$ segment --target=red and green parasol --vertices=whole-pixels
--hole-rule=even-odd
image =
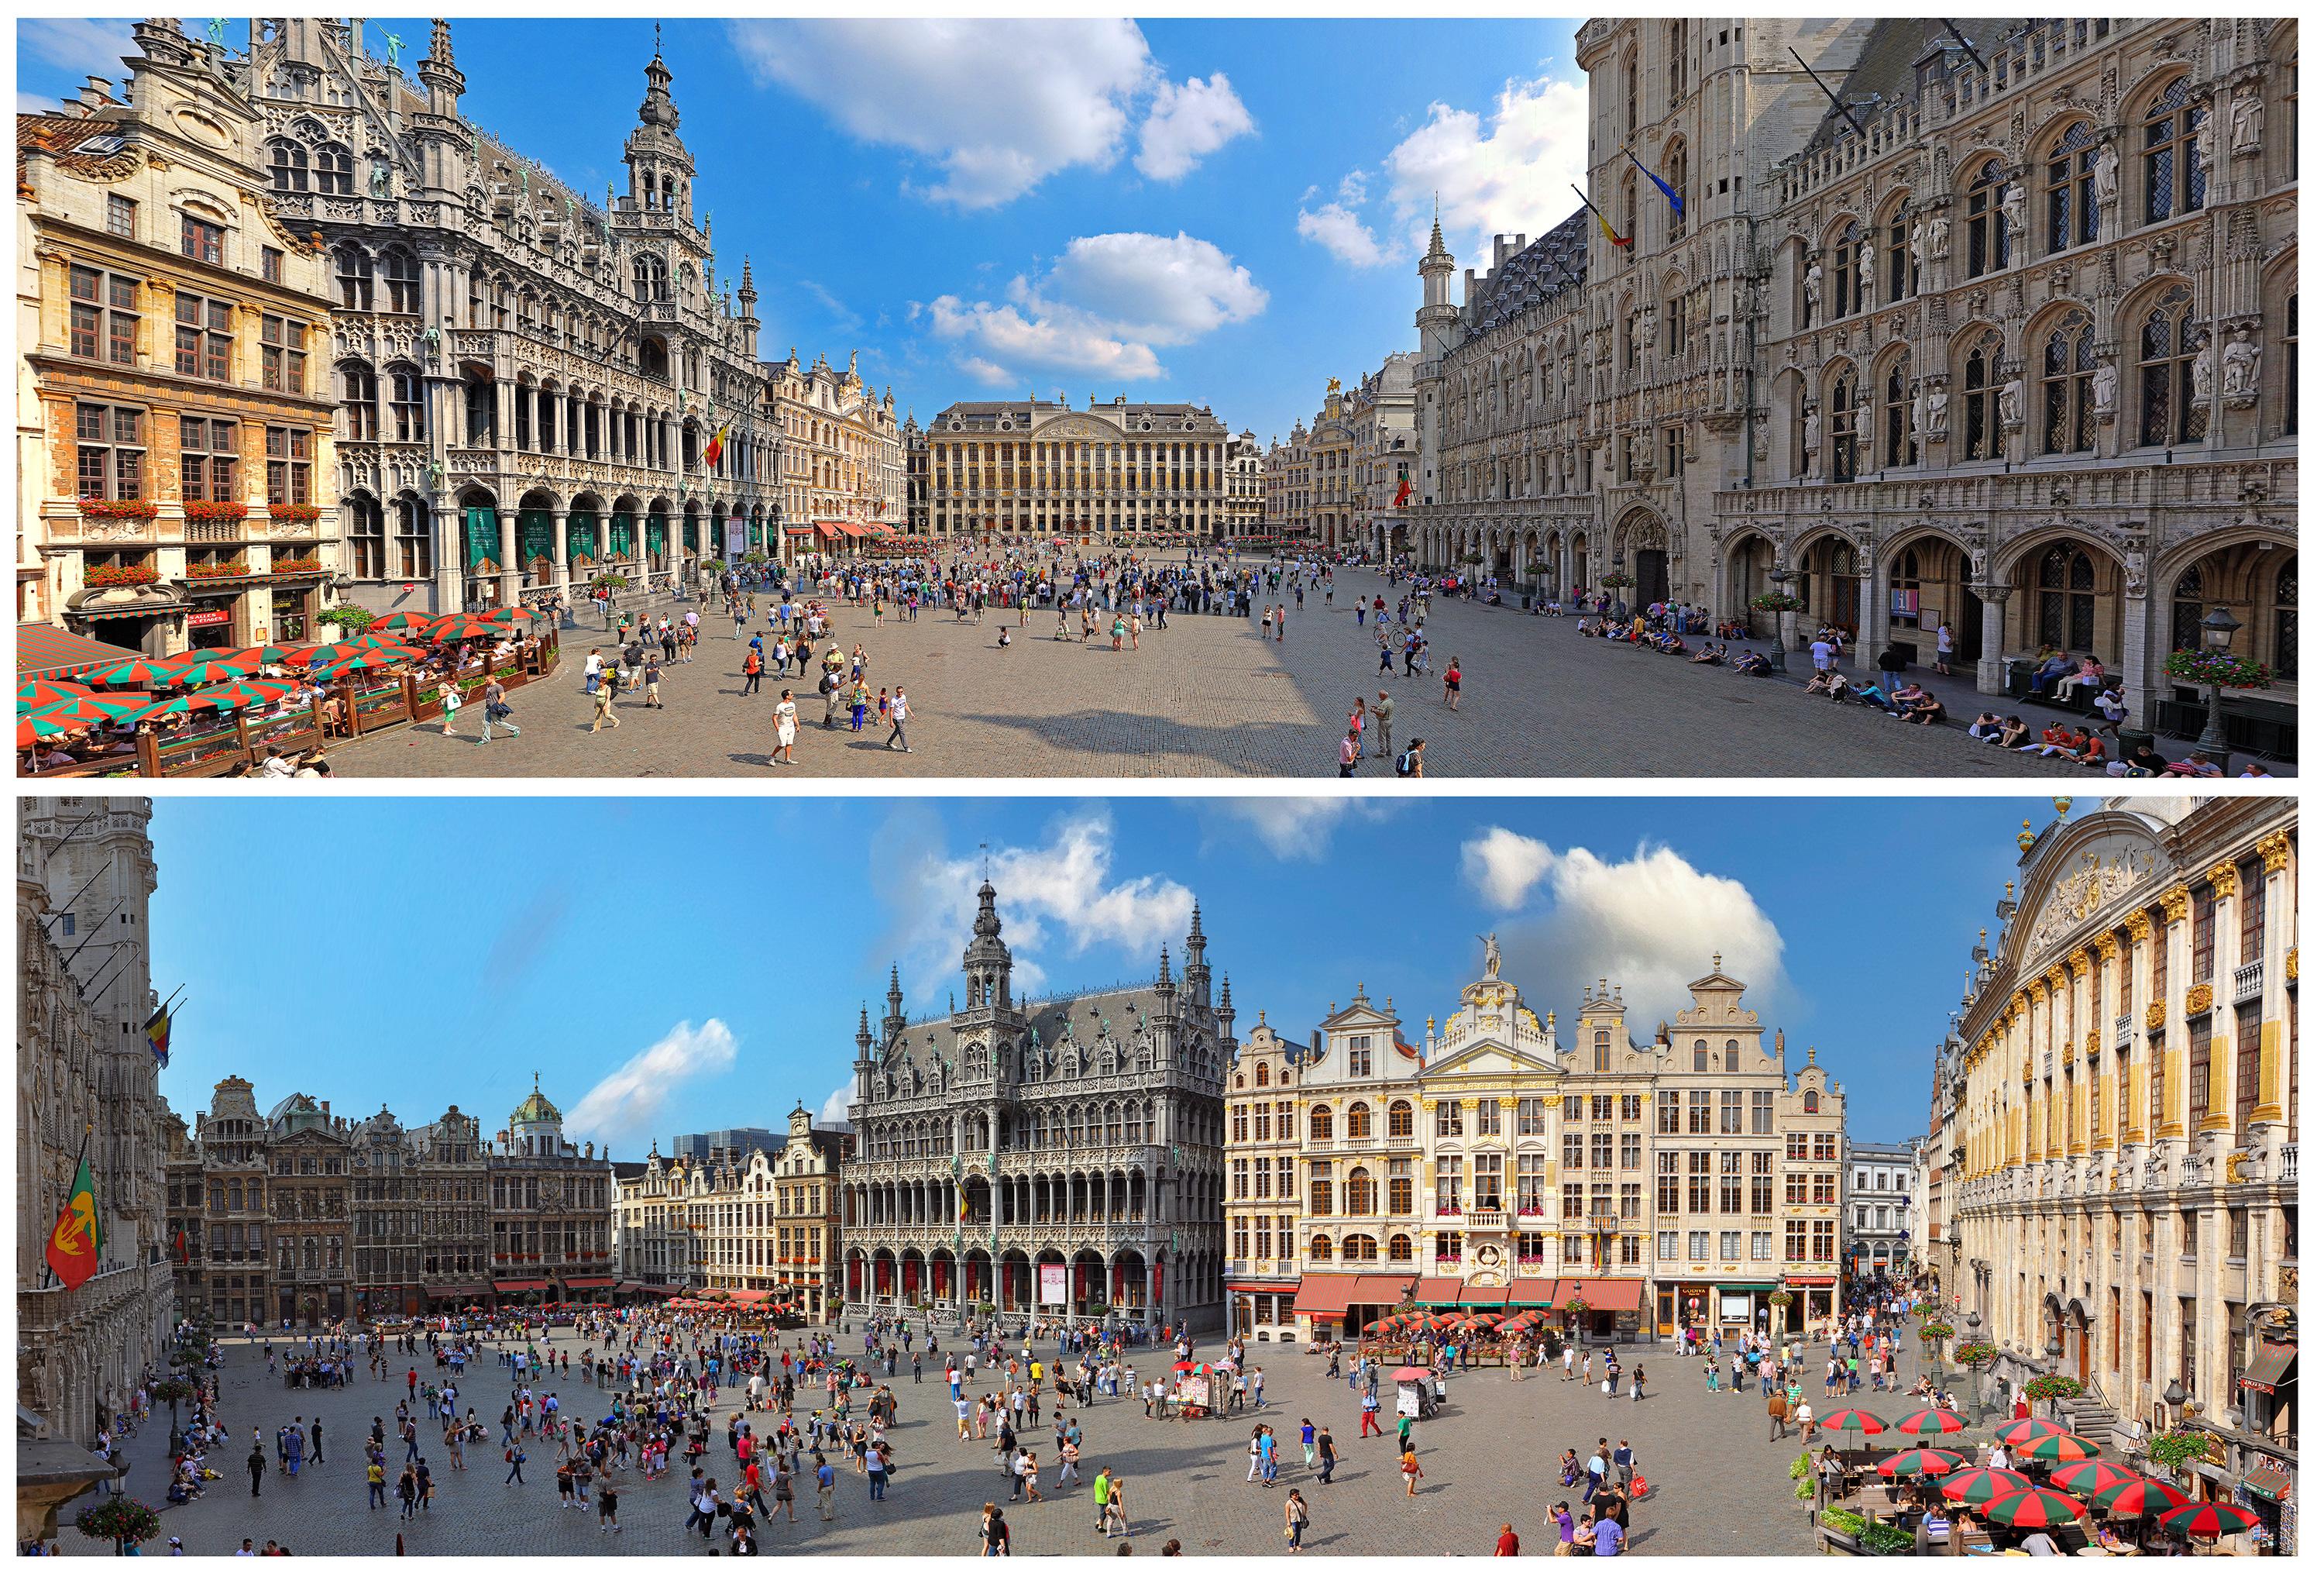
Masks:
[[[1990,1522],[2022,1529],[2044,1529],[2076,1522],[2085,1511],[2082,1502],[2048,1489],[2034,1486],[2006,1492],[1980,1507],[1978,1512]]]
[[[1940,1483],[1940,1488],[1950,1500],[1979,1506],[2009,1492],[2026,1490],[2034,1484],[2018,1472],[1986,1467],[1973,1467],[1961,1470]]]
[[[1846,1430],[1853,1434],[1860,1433],[1868,1435],[1878,1434],[1887,1429],[1887,1423],[1866,1411],[1850,1407],[1836,1411],[1822,1419],[1818,1425],[1826,1431]]]
[[[2060,1432],[2039,1439],[2025,1447],[2024,1454],[2031,1458],[2056,1461],[2062,1464],[2074,1461],[2097,1459],[2103,1455],[2103,1447],[2095,1441],[2069,1433]]]
[[[2250,1530],[2260,1522],[2255,1515],[2236,1506],[2218,1502],[2190,1503],[2164,1515],[2161,1521],[2163,1530],[2186,1539],[2213,1541],[2222,1536],[2239,1534]]]
[[[2052,1487],[2087,1498],[2090,1498],[2116,1485],[2144,1479],[2141,1474],[2120,1463],[2098,1459],[2086,1459],[2060,1467],[2046,1479]]]
[[[75,682],[32,679],[20,683],[17,698],[20,714],[55,703],[92,695],[91,688]]]
[[[205,650],[192,650],[168,661],[172,677],[177,683],[201,686],[241,678],[254,671],[258,665],[242,661],[227,655]]]
[[[2000,1434],[1999,1442],[2021,1448],[2044,1437],[2061,1435],[2064,1430],[2053,1423],[2043,1419],[2031,1418],[2015,1422]]]
[[[134,686],[143,688],[184,683],[176,666],[148,658],[139,657],[97,671],[88,678],[101,684],[115,686]]]
[[[1882,1474],[1893,1477],[1905,1475],[1942,1474],[1960,1467],[1964,1462],[1963,1456],[1951,1451],[1923,1447],[1915,1447],[1895,1454],[1877,1463],[1877,1468]]]
[[[1960,1431],[1967,1424],[1965,1418],[1951,1411],[1930,1407],[1914,1412],[1895,1423],[1895,1429],[1901,1433],[1914,1435],[1941,1435]]]
[[[2155,1479],[2141,1476],[2133,1481],[2115,1483],[2097,1492],[2090,1500],[2091,1510],[2109,1519],[2130,1519],[2166,1515],[2191,1502],[2179,1489]]]

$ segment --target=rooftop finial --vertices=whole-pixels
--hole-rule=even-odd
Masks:
[[[662,58],[662,45],[661,26],[660,23],[657,22],[654,28],[655,44],[654,60],[659,61]]]

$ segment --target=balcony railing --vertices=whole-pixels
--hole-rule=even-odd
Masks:
[[[1466,1215],[1466,1222],[1469,1229],[1488,1232],[1507,1232],[1510,1215],[1505,1210],[1499,1208],[1471,1209]]]
[[[2233,978],[2234,1002],[2240,1003],[2246,999],[2256,996],[2261,993],[2264,962],[2255,961],[2235,967]]]
[[[2296,1183],[2297,1178],[2296,1164],[2297,1144],[2286,1143],[2279,1149],[2278,1178],[2285,1183]]]

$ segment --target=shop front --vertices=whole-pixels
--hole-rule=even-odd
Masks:
[[[1683,1281],[1661,1286],[1656,1294],[1655,1316],[1657,1335],[1671,1336],[1683,1325],[1706,1335],[1715,1335],[1731,1344],[1767,1321],[1768,1298],[1776,1286],[1773,1280],[1738,1280],[1723,1282]]]
[[[265,629],[254,633],[254,642],[282,645],[300,645],[312,641],[316,616],[320,613],[321,587],[319,576],[306,576],[295,580],[280,580],[272,587],[267,605],[270,616]]]
[[[1837,1316],[1838,1275],[1792,1274],[1787,1276],[1783,1284],[1793,1298],[1783,1313],[1783,1334],[1804,1333],[1831,1323]]]
[[[1229,1280],[1230,1326],[1232,1335],[1270,1342],[1294,1342],[1297,1339],[1296,1304],[1300,1280],[1296,1279],[1252,1279]]]
[[[232,649],[246,645],[241,635],[241,607],[243,601],[239,592],[189,592],[185,619],[187,648],[193,649]]]

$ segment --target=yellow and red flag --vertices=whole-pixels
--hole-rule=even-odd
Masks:
[[[47,1264],[68,1291],[76,1289],[96,1274],[104,1238],[94,1195],[93,1178],[86,1160],[86,1142],[70,1187],[51,1232],[45,1253]]]
[[[723,455],[724,439],[730,424],[722,424],[706,445],[703,453],[706,467],[715,467]]]

